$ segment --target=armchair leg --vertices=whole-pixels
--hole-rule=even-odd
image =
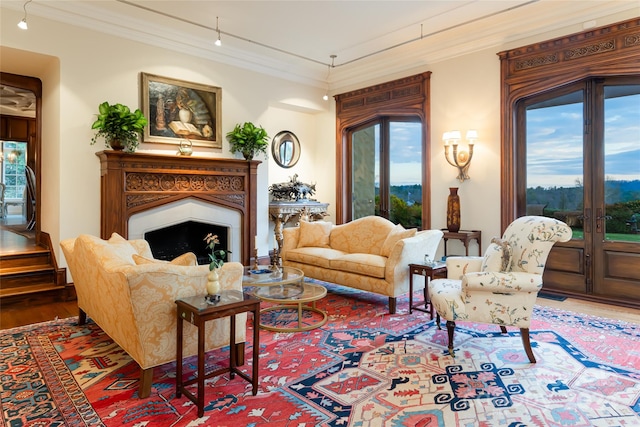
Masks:
[[[447,320],[446,324],[448,335],[448,344],[449,354],[453,357],[455,357],[453,346],[454,337],[455,323],[455,322]]]
[[[507,332],[507,330],[505,326],[500,326],[501,332],[502,334],[506,334]]]
[[[139,394],[139,398],[145,398],[149,397],[151,390],[152,381],[153,375],[153,368],[148,368],[146,369],[141,369],[140,378]]]
[[[78,325],[84,325],[86,322],[87,315],[86,314],[83,310],[79,308],[78,321]]]
[[[526,353],[531,363],[536,363],[536,360],[534,355],[530,344],[529,329],[527,328],[521,328],[520,331],[523,344]]]
[[[389,314],[396,314],[396,298],[394,297],[389,297]]]

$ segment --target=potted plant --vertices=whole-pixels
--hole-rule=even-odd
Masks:
[[[103,137],[105,141],[105,145],[115,150],[120,150],[124,149],[130,152],[134,152],[138,146],[139,142],[139,136],[148,122],[139,108],[132,112],[129,107],[119,103],[112,105],[107,102],[104,102],[99,105],[99,113],[96,120],[92,125],[92,129],[97,129],[98,131],[92,139],[91,145],[96,143],[98,137]]]
[[[228,132],[226,136],[231,146],[231,153],[241,152],[246,160],[252,160],[257,153],[263,153],[266,157],[267,153],[267,147],[269,142],[269,138],[265,129],[260,126],[256,126],[250,122],[246,122],[243,124],[237,124],[232,131]]]

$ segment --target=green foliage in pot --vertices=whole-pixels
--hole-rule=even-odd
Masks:
[[[103,102],[99,107],[99,113],[96,120],[92,125],[92,129],[97,129],[98,131],[92,139],[91,144],[94,145],[99,137],[103,137],[105,141],[105,146],[115,149],[124,149],[133,153],[139,145],[139,138],[148,122],[140,110],[136,109],[133,113],[127,106],[118,103],[111,106],[108,102]]]
[[[245,122],[243,125],[237,124],[232,131],[228,132],[226,136],[230,144],[231,153],[241,152],[246,160],[252,160],[257,153],[262,153],[267,157],[267,149],[269,142],[269,137],[265,129],[260,126],[256,126],[250,122]]]

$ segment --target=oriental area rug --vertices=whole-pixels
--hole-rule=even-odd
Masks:
[[[1,426],[120,426],[126,427],[173,426],[351,426],[356,427],[399,426],[640,426],[640,325],[536,306],[530,334],[538,364],[529,364],[517,330],[502,336],[496,326],[460,322],[456,330],[456,358],[448,355],[446,329],[439,330],[425,312],[408,313],[406,297],[398,299],[398,314],[388,315],[386,298],[327,284],[328,294],[317,306],[328,312],[328,323],[315,330],[293,333],[260,332],[260,386],[257,396],[251,394],[251,385],[236,376],[232,379],[226,375],[206,380],[205,415],[198,419],[196,407],[186,397],[175,398],[175,362],[155,368],[151,397],[138,399],[139,367],[94,322],[77,327],[77,317],[0,331]],[[207,353],[207,365],[213,368],[227,365],[227,348]],[[251,373],[251,342],[247,343],[246,373]],[[280,322],[278,312],[273,310],[263,322]],[[195,369],[195,357],[184,362],[186,372]]]

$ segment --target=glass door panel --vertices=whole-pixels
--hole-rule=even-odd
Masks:
[[[532,104],[526,108],[526,214],[554,217],[563,221],[573,228],[573,239],[583,239],[584,179],[584,155],[583,150],[584,108],[583,91],[581,90]]]
[[[371,215],[379,215],[379,199],[377,199],[380,189],[380,124],[374,124],[374,125],[363,128],[353,132],[351,138],[352,175],[351,179],[352,185],[352,219],[355,219]]]
[[[389,147],[389,172],[390,188],[389,219],[395,223],[400,223],[407,228],[415,227],[422,228],[422,127],[421,122],[391,121],[389,125],[390,142]]]
[[[596,212],[598,220],[597,228],[604,227],[604,240],[611,241],[640,242],[640,85],[621,85],[619,86],[605,86],[604,93],[604,216],[601,212]]]

